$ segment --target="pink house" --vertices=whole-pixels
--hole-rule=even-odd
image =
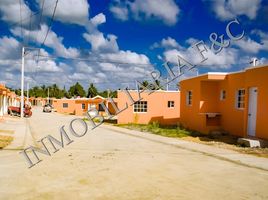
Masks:
[[[142,100],[138,101],[139,96],[137,90],[129,90],[130,96],[137,102],[130,106],[131,102],[126,92],[119,90],[117,92],[117,104],[120,111],[126,107],[126,103],[128,104],[128,108],[123,111],[117,115],[118,124],[134,123],[141,124],[147,124],[151,122],[158,122],[161,124],[165,124],[169,125],[178,123],[180,116],[180,91],[164,91],[160,90],[152,92],[150,95],[148,91],[141,92],[141,96]]]

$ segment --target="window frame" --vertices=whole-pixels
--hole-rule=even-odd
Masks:
[[[148,111],[148,102],[146,101],[136,101],[133,105],[133,113],[147,113]],[[138,108],[136,108],[137,105],[141,106]],[[146,107],[143,106],[147,105],[146,106]],[[144,107],[141,107],[142,106]],[[143,111],[144,110],[146,111]]]
[[[63,103],[62,106],[64,108],[68,108],[69,107],[68,103]],[[63,106],[66,105],[68,106]]]
[[[187,106],[192,106],[193,102],[193,91],[192,90],[188,90],[187,93],[186,98],[186,102]],[[191,92],[191,95],[188,95],[190,94]],[[191,99],[190,97],[191,96]]]
[[[225,91],[224,89],[220,91],[220,100],[223,101],[226,99],[226,89]]]
[[[86,105],[87,104],[83,103],[81,105],[82,110],[85,110],[86,109]]]
[[[98,111],[101,112],[105,112],[105,109],[102,104],[98,104]]]
[[[169,100],[168,103],[168,108],[174,108],[175,106],[175,101],[173,100]]]
[[[235,99],[236,97],[235,104],[236,109],[243,110],[245,109],[245,102],[246,92],[245,88],[239,88],[241,89],[237,89],[236,92]],[[244,91],[244,94],[243,95],[239,94],[240,91]],[[238,107],[240,106],[239,105],[241,106],[242,103],[243,107]],[[243,100],[240,99],[243,98]]]

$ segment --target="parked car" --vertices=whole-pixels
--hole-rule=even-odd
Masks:
[[[10,106],[8,108],[8,114],[10,114],[12,116],[20,116],[21,112],[21,108],[20,107]],[[26,104],[25,106],[24,104],[24,117],[31,117],[32,115],[31,106],[30,106]]]
[[[52,112],[52,108],[53,109],[52,105],[48,104],[46,104],[43,108],[43,112]]]

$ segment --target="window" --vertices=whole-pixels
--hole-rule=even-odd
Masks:
[[[102,104],[99,104],[98,109],[98,111],[105,111],[105,110]]]
[[[245,107],[245,90],[243,89],[239,89],[237,92],[236,107],[240,109],[246,108]]]
[[[190,106],[192,105],[192,91],[188,91],[187,94],[187,105]]]
[[[174,108],[174,101],[168,101],[168,108]]]
[[[63,103],[63,108],[68,108],[68,103]]]
[[[135,102],[134,105],[134,112],[147,112],[147,101],[137,101],[139,102]]]
[[[220,96],[220,100],[225,100],[226,98],[226,91],[225,90],[221,90]]]
[[[85,104],[83,102],[82,107],[83,111],[85,108]]]

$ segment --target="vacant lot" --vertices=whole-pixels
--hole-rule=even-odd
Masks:
[[[268,199],[268,171],[245,166],[204,154],[175,147],[176,146],[152,141],[155,135],[150,134],[148,139],[127,135],[122,131],[110,130],[101,126],[89,132],[82,138],[73,138],[74,142],[50,157],[41,154],[42,161],[29,170],[24,159],[17,151],[0,150],[0,199],[77,199],[124,200],[128,199],[143,200],[156,199],[160,200],[181,199]],[[43,113],[39,110],[34,110],[33,117],[28,119],[31,133],[37,140],[49,134],[59,138],[59,128],[64,124],[68,132],[68,124],[75,116],[62,115],[55,113]]]

